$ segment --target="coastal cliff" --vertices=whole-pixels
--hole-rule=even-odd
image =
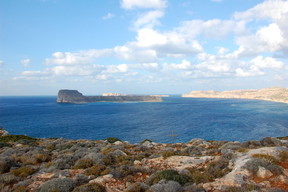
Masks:
[[[288,103],[288,88],[274,87],[272,88],[267,88],[256,90],[236,90],[219,92],[217,91],[193,91],[187,94],[183,94],[182,97],[206,98],[222,98],[243,99],[254,99],[271,101],[278,102]]]
[[[76,90],[59,90],[57,99],[57,103],[80,103],[99,102],[162,102],[162,98],[158,96],[144,95],[130,95],[110,96],[85,96],[81,93]]]

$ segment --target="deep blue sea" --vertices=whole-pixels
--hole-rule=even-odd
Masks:
[[[108,137],[117,137],[123,140],[133,143],[139,142],[146,138],[156,142],[165,142],[169,143],[173,141],[169,135],[172,131],[177,135],[174,142],[186,142],[194,138],[202,138],[208,140],[215,140],[242,141],[256,139],[260,139],[267,136],[288,136],[288,104],[254,100],[216,99],[190,98],[184,98],[173,96],[168,98],[164,98],[164,102],[158,103],[99,103],[77,104],[56,104],[56,97],[0,97],[0,126],[7,130],[12,134],[23,134],[39,138],[60,137],[71,139],[91,139],[95,140],[104,139]]]

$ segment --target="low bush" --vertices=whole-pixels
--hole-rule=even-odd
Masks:
[[[151,142],[153,141],[149,139],[145,139],[139,143],[142,144],[146,142],[146,141]]]
[[[106,192],[106,191],[105,187],[97,183],[91,183],[83,185],[82,185],[78,187],[77,187],[72,191],[75,192]]]
[[[154,173],[156,174],[150,177],[152,178],[148,181],[150,185],[151,185],[155,184],[164,179],[164,180],[169,181],[175,181],[183,185],[188,182],[189,182],[189,177],[186,175],[180,175],[177,171],[167,169],[169,170],[164,170],[157,173]]]
[[[224,191],[235,192],[240,192],[255,191],[260,191],[260,187],[254,184],[246,184],[248,185],[244,185],[240,187],[229,187]]]
[[[0,142],[16,142],[20,140],[26,140],[33,141],[37,141],[37,139],[29,136],[23,135],[8,135],[4,136],[1,136],[0,138]]]
[[[229,163],[229,161],[224,159],[219,159],[221,160],[213,161],[212,162],[208,164],[207,168],[205,170],[205,174],[208,174],[212,179],[213,177],[213,179],[222,177],[227,174],[227,173],[231,171],[228,167]]]
[[[10,184],[14,183],[18,181],[18,178],[14,175],[10,173],[4,173],[6,174],[1,174],[0,177],[0,183],[7,185]]]
[[[280,161],[283,162],[288,162],[288,152],[286,151],[281,151],[279,154]]]
[[[170,181],[158,183],[151,186],[151,188],[147,191],[150,192],[183,192],[183,188],[182,187],[178,182],[172,181],[170,179]]]
[[[96,164],[86,170],[85,175],[89,176],[92,175],[96,176],[97,177],[103,175],[104,175],[103,172],[104,171],[106,170],[106,166],[100,164]],[[107,172],[108,171],[104,172],[107,173]]]
[[[250,171],[253,175],[256,175],[259,169],[259,166],[264,167],[266,169],[267,169],[275,175],[279,175],[283,173],[283,169],[279,166],[268,161],[264,159],[259,158],[256,158],[252,159],[246,163],[245,168]]]
[[[16,164],[15,160],[9,157],[1,157],[0,160],[0,174],[8,172],[12,166],[15,166]]]
[[[202,172],[195,168],[187,168],[187,169],[190,173],[190,179],[192,183],[197,183],[195,184],[210,182],[208,181],[213,181],[213,177],[210,177],[212,176],[204,172]]]
[[[28,190],[28,188],[27,190],[25,186],[19,186],[12,191],[14,192],[27,192]]]
[[[68,178],[57,178],[50,180],[46,182],[41,185],[38,192],[50,192],[54,191],[61,192],[70,192],[74,189],[75,185],[75,184],[72,179]]]
[[[80,159],[76,161],[73,167],[73,169],[85,169],[90,167],[93,166],[93,161],[90,159]]]
[[[6,147],[12,147],[12,145],[8,143],[4,142],[0,142],[0,149]]]
[[[169,157],[177,155],[178,154],[174,151],[164,151],[162,154],[163,159],[167,159]]]
[[[16,176],[18,176],[24,178],[30,175],[31,175],[36,172],[36,170],[28,166],[23,166],[25,167],[21,167],[17,169],[11,171],[11,173],[15,175]]]
[[[125,192],[146,192],[149,187],[149,186],[143,183],[134,183],[130,185],[126,188]]]
[[[17,159],[21,162],[27,165],[30,164],[34,165],[38,163],[47,162],[51,160],[51,158],[49,154],[42,151],[43,152],[36,152],[32,151],[31,153],[26,153],[26,154],[19,157]]]
[[[266,154],[253,154],[252,157],[261,159],[265,160],[270,163],[275,164],[279,164],[279,161],[274,157],[270,155]]]
[[[106,141],[110,143],[115,143],[117,141],[121,141],[121,140],[115,137],[109,137],[105,139],[107,140]]]

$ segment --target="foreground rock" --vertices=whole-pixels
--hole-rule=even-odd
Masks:
[[[274,87],[272,88],[268,88],[256,90],[241,90],[225,91],[221,92],[215,91],[193,91],[188,94],[183,94],[182,97],[186,97],[205,98],[223,98],[244,99],[255,99],[271,101],[278,102],[288,103],[288,88]]]
[[[187,143],[167,144],[154,143],[148,140],[135,144],[120,141],[116,138],[108,138],[104,141],[53,139],[36,139],[28,136],[14,135],[0,136],[0,188],[2,192],[19,191],[58,191],[62,192],[71,191],[77,192],[81,191],[137,192],[146,191],[150,192],[169,191],[173,192],[214,191],[261,191],[265,192],[280,191],[288,191],[288,159],[287,138],[265,138],[260,141],[233,142],[219,141],[206,141],[202,139],[194,139]]]

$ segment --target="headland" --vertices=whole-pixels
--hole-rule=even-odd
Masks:
[[[240,99],[250,99],[263,100],[277,102],[288,103],[288,88],[274,87],[272,88],[257,89],[245,90],[237,90],[218,92],[220,91],[193,91],[187,94],[183,94],[182,97],[204,98],[219,98]]]
[[[100,102],[162,102],[162,98],[160,96],[144,95],[132,95],[112,94],[105,94],[101,96],[85,96],[81,93],[76,90],[68,90],[62,89],[64,90],[59,90],[57,99],[57,103],[77,103],[77,104],[81,103]]]

